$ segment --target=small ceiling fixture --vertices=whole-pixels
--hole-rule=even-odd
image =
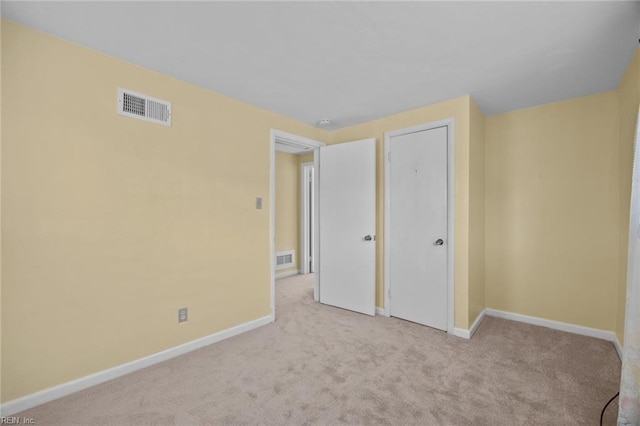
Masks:
[[[322,119],[317,122],[317,125],[322,127],[323,126],[327,126],[332,124],[331,120],[327,119]]]

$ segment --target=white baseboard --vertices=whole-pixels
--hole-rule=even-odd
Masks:
[[[375,311],[376,315],[386,316],[386,312],[384,308],[376,307],[375,306]]]
[[[470,330],[459,328],[455,327],[453,331],[453,332],[449,334],[453,334],[455,336],[466,339],[470,339]]]
[[[615,332],[582,326],[515,313],[486,308],[481,313],[476,319],[470,329],[455,328],[451,334],[461,338],[470,339],[486,315],[524,323],[534,325],[585,336],[592,337],[612,342],[621,361],[623,356],[622,348]]]
[[[623,351],[622,346],[619,341],[616,334],[614,332],[614,338],[613,343],[617,353],[621,361],[623,360]]]
[[[485,317],[486,313],[486,309],[483,309],[481,313],[478,316],[472,325],[470,329],[470,337],[472,337],[476,331],[482,321]]]
[[[275,275],[275,279],[279,279],[284,278],[291,276],[297,275],[301,272],[298,270],[290,270],[292,271],[288,271],[280,273],[276,273]]]
[[[451,334],[465,339],[469,339],[473,336],[486,314],[487,309],[484,309],[478,316],[475,320],[470,329],[455,328]]]
[[[613,343],[621,359],[622,359],[622,351],[615,332],[567,323],[531,316],[486,308],[486,315],[544,327],[575,334],[587,336],[609,341]]]
[[[240,334],[268,324],[273,321],[272,314],[210,335],[127,363],[44,390],[5,403],[0,406],[0,416],[5,417],[34,407],[71,394],[108,381],[173,358]]]

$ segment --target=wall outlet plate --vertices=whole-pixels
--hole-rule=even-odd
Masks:
[[[186,322],[188,319],[188,311],[186,307],[184,308],[182,308],[178,309],[178,323]]]

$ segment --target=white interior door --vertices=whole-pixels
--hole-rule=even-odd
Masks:
[[[443,330],[447,328],[447,126],[396,136],[389,138],[390,160],[388,164],[389,182],[389,212],[390,216],[389,245],[389,263],[390,315]]]
[[[321,147],[319,155],[319,218],[319,280],[320,302],[326,304],[370,315],[375,315],[375,138],[345,143]]]

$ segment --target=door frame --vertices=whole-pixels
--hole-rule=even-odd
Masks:
[[[300,258],[304,260],[301,270],[303,274],[307,274],[316,269],[315,248],[315,239],[316,241],[315,226],[316,220],[315,207],[317,200],[315,189],[316,174],[315,162],[308,162],[300,164],[301,188],[300,198],[301,206],[300,210],[301,214],[300,222],[301,226],[300,233],[300,240],[301,248]],[[310,195],[309,186],[309,179],[306,172],[309,167],[313,167],[313,178],[312,182],[314,187]],[[310,235],[309,216],[314,226],[313,234],[312,232],[314,246],[309,251],[309,241]],[[312,198],[313,211],[309,211],[309,206],[307,202],[307,198]],[[311,258],[312,267],[309,266],[308,258]]]
[[[314,185],[314,191],[318,194],[317,177],[319,173],[317,152],[319,148],[326,145],[325,143],[272,128],[270,132],[270,188],[269,192],[270,208],[269,214],[270,218],[270,230],[269,237],[271,242],[270,247],[270,252],[271,264],[270,271],[271,293],[271,322],[275,321],[276,308],[275,303],[275,272],[276,262],[275,255],[276,251],[275,246],[275,195],[276,173],[276,142],[283,142],[289,145],[293,144],[312,149],[314,154],[315,173],[316,179]],[[319,289],[319,270],[317,270],[315,275],[314,286],[314,300],[318,301]],[[314,245],[315,253],[318,254],[318,239],[317,237]],[[319,202],[315,202],[314,210],[317,218],[318,206]],[[315,220],[315,235],[318,236],[317,220]],[[316,265],[320,265],[319,264],[316,258]]]
[[[404,135],[442,127],[447,127],[447,234],[446,238],[447,246],[447,333],[454,334],[454,264],[455,260],[454,251],[455,187],[455,166],[454,135],[455,121],[453,117],[441,120],[422,124],[384,133],[384,160],[385,174],[384,209],[384,315],[389,317],[391,301],[389,296],[391,288],[389,269],[391,232],[390,203],[390,183],[389,162],[391,138]]]

